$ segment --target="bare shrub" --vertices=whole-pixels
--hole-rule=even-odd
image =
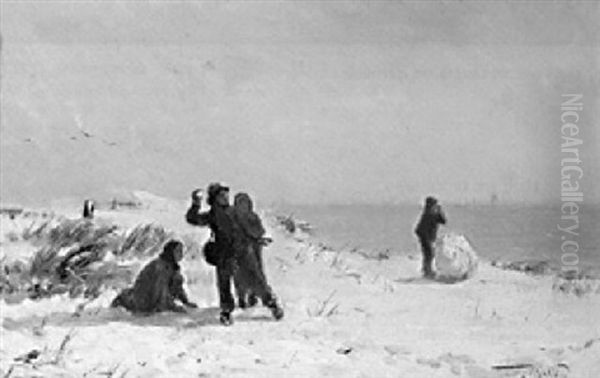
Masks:
[[[584,272],[577,274],[559,274],[554,279],[552,290],[569,295],[574,295],[578,297],[583,297],[587,295],[600,294],[600,278],[592,272]]]
[[[10,231],[5,234],[6,240],[8,240],[10,242],[17,242],[20,240],[20,236],[16,232],[12,231]]]
[[[173,233],[167,231],[163,226],[152,223],[138,226],[126,234],[126,236],[118,253],[119,256],[126,257],[150,257],[155,255],[159,252],[163,245],[169,238],[173,237]]]
[[[32,299],[42,298],[56,294],[69,293],[72,297],[83,296],[87,298],[94,298],[107,288],[122,289],[133,281],[135,268],[129,264],[123,265],[122,261],[134,258],[142,260],[154,257],[161,251],[164,243],[174,235],[162,226],[154,223],[140,225],[127,232],[119,232],[116,225],[81,219],[74,220],[54,217],[49,220],[32,226],[25,232],[27,237],[41,245],[29,261],[21,262],[3,260],[0,272],[0,294],[25,294]],[[183,239],[190,257],[201,256],[201,246],[194,238],[188,237]],[[119,258],[115,261],[105,259],[110,254]]]
[[[331,294],[327,298],[323,300],[318,302],[314,309],[307,309],[308,315],[312,317],[329,317],[336,313],[339,307],[339,303],[331,303],[333,298],[336,293],[336,290],[333,290]]]

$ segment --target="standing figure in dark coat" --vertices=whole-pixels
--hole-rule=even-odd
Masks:
[[[190,302],[183,288],[183,277],[180,271],[179,263],[183,256],[183,244],[176,240],[170,240],[165,245],[159,257],[147,264],[138,275],[133,287],[123,290],[113,301],[110,307],[123,307],[132,312],[148,314],[165,311],[186,312],[185,308],[174,301],[178,300],[187,307],[196,308],[196,304]]]
[[[259,292],[261,287],[274,298],[272,291],[267,282],[262,257],[262,250],[263,246],[269,243],[270,239],[264,237],[265,231],[260,218],[253,210],[253,202],[247,193],[237,193],[234,199],[234,216],[240,230],[243,250],[238,270],[234,280],[238,297],[239,305],[242,309],[248,306],[254,306],[257,302],[257,285]],[[276,317],[282,317],[284,311],[280,310]]]
[[[216,265],[217,273],[217,282],[219,293],[220,307],[221,311],[220,316],[220,320],[224,325],[228,325],[232,324],[231,313],[235,307],[234,300],[231,290],[231,281],[235,272],[236,266],[235,258],[234,231],[235,226],[229,204],[229,188],[218,183],[209,184],[207,202],[210,207],[208,212],[200,212],[202,197],[202,189],[197,189],[192,192],[192,203],[186,214],[186,219],[189,224],[200,226],[209,226],[214,236],[215,247],[218,252],[219,258]]]
[[[248,263],[239,225],[235,221],[232,207],[229,204],[229,188],[217,183],[209,184],[207,202],[211,209],[207,212],[200,212],[202,197],[199,189],[192,192],[192,204],[186,214],[187,222],[194,225],[211,227],[214,237],[215,247],[218,251],[219,257],[216,267],[217,271],[217,282],[219,291],[220,307],[221,311],[220,318],[221,323],[225,325],[231,325],[233,321],[231,315],[235,305],[231,289],[231,282],[240,264],[244,265]],[[259,285],[254,286],[256,293],[273,312],[275,317],[277,317],[274,309],[279,309],[276,300],[266,285]],[[264,281],[256,280],[260,283]]]
[[[84,202],[83,209],[83,213],[82,215],[84,219],[93,219],[94,217],[95,205],[93,201],[87,198]]]
[[[446,224],[446,218],[437,200],[433,197],[430,196],[426,198],[424,211],[416,228],[415,232],[418,236],[422,251],[423,257],[422,271],[424,276],[427,278],[434,278],[435,274],[432,267],[432,263],[434,258],[434,252],[433,243],[436,241],[439,224]]]

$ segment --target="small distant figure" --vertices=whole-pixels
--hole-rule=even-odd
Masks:
[[[148,314],[167,311],[187,312],[183,306],[176,304],[176,299],[188,308],[194,308],[198,306],[189,300],[183,286],[184,279],[181,273],[179,263],[183,257],[183,244],[177,240],[169,240],[165,245],[160,255],[145,266],[139,274],[132,288],[124,289],[113,301],[110,307],[122,307],[134,313]]]
[[[432,263],[434,258],[434,250],[433,245],[437,237],[437,233],[439,224],[446,224],[446,218],[436,198],[428,196],[425,201],[425,206],[419,222],[415,230],[420,242],[423,256],[422,269],[424,277],[429,278],[435,278],[435,273],[432,267]]]
[[[84,201],[83,210],[83,218],[86,219],[93,219],[94,217],[95,205],[93,201],[94,200],[87,199]]]
[[[111,202],[111,210],[117,210],[118,208],[118,202],[116,198],[113,198]]]

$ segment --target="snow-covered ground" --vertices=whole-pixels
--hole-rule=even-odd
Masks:
[[[281,322],[273,321],[267,309],[235,310],[233,327],[223,327],[218,322],[217,298],[213,271],[201,259],[186,257],[183,262],[190,297],[200,306],[186,314],[167,313],[139,318],[108,306],[116,292],[109,289],[90,303],[61,296],[35,301],[1,302],[1,375],[13,377],[90,377],[101,376],[124,377],[303,377],[326,376],[361,377],[454,377],[559,376],[597,378],[600,367],[600,295],[570,296],[552,291],[552,277],[533,277],[520,273],[500,270],[483,263],[474,278],[451,285],[422,280],[418,275],[419,255],[376,260],[345,251],[334,251],[303,236],[292,236],[270,224],[269,230],[275,241],[264,253],[267,273],[272,286],[284,305],[286,316]],[[98,213],[97,218],[113,221],[127,228],[152,220],[186,237],[207,238],[207,231],[188,226],[183,220],[184,204],[156,208]],[[36,249],[21,242],[2,239],[2,252],[9,260],[14,252],[23,255]],[[497,370],[493,366],[520,365],[536,368]],[[34,350],[40,354],[26,363],[18,358]],[[8,223],[3,217],[3,234]]]

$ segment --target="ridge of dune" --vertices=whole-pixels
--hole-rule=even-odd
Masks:
[[[578,298],[552,292],[552,277],[536,277],[498,269],[483,263],[474,279],[450,285],[421,280],[418,275],[418,261],[408,256],[396,256],[386,260],[369,259],[349,252],[333,250],[307,237],[291,236],[269,221],[268,230],[276,240],[264,253],[270,283],[284,304],[286,316],[282,322],[272,322],[267,309],[236,310],[234,327],[224,328],[217,323],[217,298],[212,269],[201,259],[184,259],[183,268],[190,297],[201,307],[186,314],[161,314],[142,318],[107,308],[116,293],[108,290],[92,302],[60,296],[17,304],[1,303],[2,342],[1,355],[3,373],[13,368],[13,376],[93,376],[109,373],[125,376],[260,376],[449,377],[501,377],[491,367],[497,365],[523,364],[563,374],[562,366],[568,366],[568,377],[591,377],[600,367],[600,329],[592,314],[600,314],[600,295]],[[153,221],[183,235],[203,240],[209,233],[185,224],[183,217],[185,206],[173,203],[168,209],[147,207],[141,210],[100,211],[97,218],[114,221],[126,228]],[[36,363],[17,363],[14,359],[35,349],[42,352]]]

